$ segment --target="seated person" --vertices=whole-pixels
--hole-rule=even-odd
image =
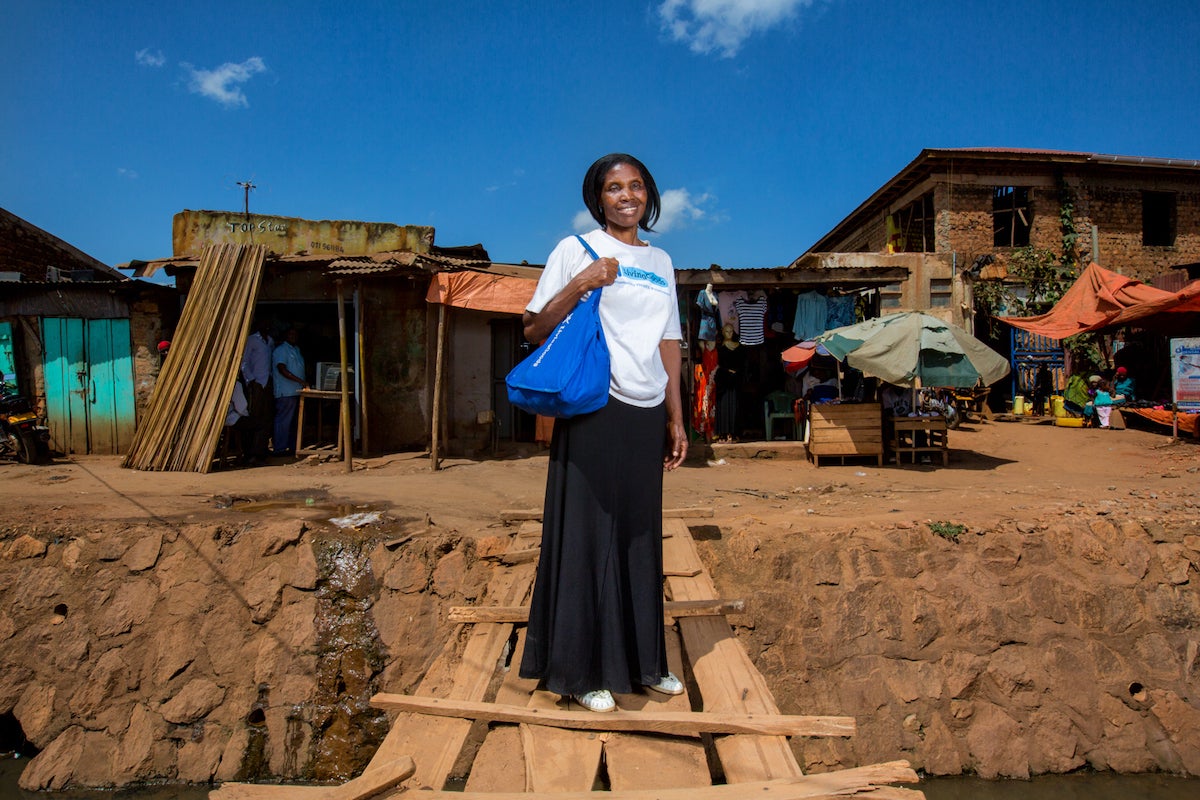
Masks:
[[[1127,367],[1121,366],[1116,369],[1112,386],[1112,397],[1114,406],[1132,402],[1135,400],[1135,386],[1134,379],[1128,375]]]
[[[910,390],[892,384],[880,382],[879,392],[881,407],[885,415],[896,417],[907,416],[911,410],[910,398],[912,394]]]
[[[1086,405],[1090,402],[1087,381],[1079,374],[1074,374],[1069,377],[1064,390],[1064,408],[1077,416],[1082,416]]]
[[[801,396],[811,402],[824,402],[838,398],[838,386],[836,376],[830,373],[826,368],[818,366],[810,366],[801,380]]]

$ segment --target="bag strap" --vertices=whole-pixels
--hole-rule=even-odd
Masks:
[[[577,234],[576,237],[588,253],[594,260],[598,260],[600,258],[594,250],[582,236]]]
[[[586,303],[598,308],[599,299],[603,288],[602,286],[590,292],[586,299],[580,299],[580,306]],[[576,237],[588,253],[594,260],[598,260],[600,257],[581,235],[576,234]]]

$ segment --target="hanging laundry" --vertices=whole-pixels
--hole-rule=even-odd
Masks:
[[[825,330],[831,330],[836,328],[854,324],[856,320],[855,307],[856,295],[841,295],[827,298],[827,315],[825,325]]]
[[[827,301],[825,295],[816,291],[808,291],[797,296],[797,305],[792,329],[795,337],[798,341],[805,341],[814,339],[826,330],[827,308]]]
[[[751,346],[764,344],[765,339],[764,332],[765,320],[768,304],[765,294],[759,294],[755,299],[740,299],[734,303],[734,310],[738,318],[739,340],[742,345]]]
[[[699,327],[697,338],[702,341],[716,341],[718,337],[720,326],[718,319],[718,312],[717,298],[710,283],[697,297],[696,304],[700,310]]]

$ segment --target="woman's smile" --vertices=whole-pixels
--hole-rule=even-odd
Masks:
[[[647,193],[643,177],[638,169],[628,164],[618,164],[608,171],[606,176],[601,197],[605,218],[610,228],[625,229],[636,229],[646,211]]]

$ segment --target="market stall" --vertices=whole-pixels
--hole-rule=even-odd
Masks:
[[[1010,371],[1006,360],[961,328],[926,314],[914,311],[887,315],[823,333],[817,339],[835,358],[892,387],[891,396],[904,398],[895,388],[910,389],[912,400],[907,403],[890,402],[881,412],[880,429],[886,425],[889,433],[883,440],[891,445],[899,464],[902,456],[908,455],[914,463],[921,454],[941,453],[943,465],[948,464],[948,424],[945,415],[928,413],[917,405],[917,391],[923,387],[962,388],[992,384]]]

